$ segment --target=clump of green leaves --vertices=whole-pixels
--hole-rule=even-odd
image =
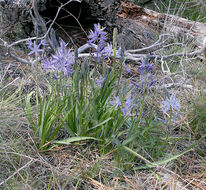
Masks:
[[[155,67],[150,61],[150,55],[138,63],[137,69],[140,74],[140,80],[129,85],[129,89],[123,90],[121,84],[122,70],[125,62],[124,53],[121,49],[117,47],[117,30],[114,30],[113,40],[113,44],[108,44],[105,29],[97,24],[94,31],[90,32],[88,43],[92,46],[94,50],[90,57],[83,61],[78,60],[78,54],[67,48],[65,43],[61,41],[60,46],[52,57],[48,58],[42,58],[42,69],[52,71],[54,77],[49,79],[49,90],[42,93],[39,88],[38,81],[36,90],[30,93],[26,99],[26,111],[28,119],[38,140],[36,141],[38,148],[44,150],[50,148],[52,144],[60,144],[69,145],[75,142],[84,141],[94,141],[101,153],[113,152],[118,163],[129,166],[131,161],[138,158],[150,164],[150,168],[156,166],[147,159],[149,151],[150,157],[157,158],[164,155],[165,149],[170,142],[169,133],[162,132],[163,123],[156,119],[151,108],[150,111],[145,107],[145,100],[148,90],[154,83],[153,71]],[[42,42],[38,45],[30,41],[28,46],[32,50],[29,54],[35,54],[38,58],[42,51],[41,47],[46,43]],[[174,103],[177,107],[177,101],[171,101],[167,104],[168,110]],[[112,67],[108,67],[105,62],[108,58],[111,62]],[[64,135],[59,135],[60,131],[64,131]],[[34,98],[35,105],[30,104]],[[34,115],[32,109],[38,113]],[[149,114],[144,114],[144,112],[149,112]]]
[[[56,54],[49,59],[43,59],[43,69],[47,69],[54,70],[56,79],[56,82],[51,82],[49,85],[49,93],[47,92],[41,96],[39,92],[38,83],[36,92],[31,92],[27,97],[26,104],[26,110],[28,118],[36,135],[38,136],[39,140],[38,146],[42,149],[46,149],[49,143],[65,144],[69,144],[76,141],[85,140],[97,140],[102,147],[106,144],[111,145],[112,140],[120,130],[124,123],[125,118],[122,115],[118,109],[110,105],[111,95],[116,91],[114,87],[119,88],[119,83],[117,83],[121,76],[122,68],[124,61],[117,63],[115,62],[112,69],[106,68],[105,63],[102,63],[102,73],[98,71],[100,58],[108,54],[109,52],[108,46],[105,45],[105,31],[102,39],[98,40],[98,38],[102,38],[103,27],[102,29],[100,25],[96,25],[95,30],[92,34],[92,38],[95,38],[96,42],[101,44],[101,52],[98,47],[97,56],[97,63],[95,63],[95,67],[91,69],[87,59],[81,64],[74,63],[74,53],[67,49],[64,42],[62,40],[60,46],[57,50]],[[38,57],[40,52],[42,51],[41,46],[42,42],[38,45],[29,41],[29,48],[33,51],[29,54],[34,53]],[[38,113],[37,118],[33,118],[31,102],[34,93],[36,94],[36,104]],[[56,139],[61,128],[68,132],[69,138],[58,141]]]

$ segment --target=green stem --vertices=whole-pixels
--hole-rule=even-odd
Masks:
[[[135,134],[139,125],[139,124],[141,120],[142,112],[143,112],[144,104],[146,94],[146,90],[147,80],[146,82],[147,78],[147,74],[145,72],[144,84],[143,91],[143,95],[141,103],[141,105],[139,113],[136,124],[133,130],[132,129],[131,132],[133,131],[133,134]],[[132,141],[131,148],[132,150],[134,146],[134,141]]]
[[[117,28],[114,28],[113,33],[113,48],[114,52],[113,59],[113,64],[115,64],[116,62],[116,49],[117,39],[117,35],[118,33]],[[115,65],[113,65],[113,66],[114,66]]]
[[[120,73],[118,79],[117,87],[116,96],[118,96],[120,88],[120,82],[122,74],[122,71],[123,65],[126,60],[127,59],[124,59],[120,66]]]
[[[39,102],[39,97],[38,99],[39,95],[39,82],[38,75],[39,77],[38,68],[38,60],[36,63],[36,103],[38,108]],[[37,59],[37,58],[36,57],[36,59]]]
[[[144,81],[143,93],[143,97],[141,103],[141,105],[139,113],[137,120],[137,122],[134,128],[134,134],[135,134],[139,125],[141,118],[144,106],[144,103],[146,94],[146,90],[147,80],[146,82],[147,78],[147,74],[145,72],[145,78],[144,79],[145,83]]]
[[[104,70],[105,72],[104,66],[105,68],[104,63],[104,59],[102,62],[102,75],[104,78]]]
[[[166,138],[167,143],[169,139],[169,134],[172,121],[172,109],[170,105],[169,115],[171,116],[169,116],[168,127]]]

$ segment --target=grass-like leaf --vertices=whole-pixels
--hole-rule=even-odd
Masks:
[[[92,137],[70,137],[72,138],[63,139],[65,140],[54,141],[53,143],[57,144],[68,145],[72,143],[77,142],[89,140],[101,141],[101,139],[99,139]]]

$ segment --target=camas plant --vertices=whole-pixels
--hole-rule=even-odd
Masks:
[[[143,117],[145,99],[147,90],[150,86],[154,84],[152,72],[155,66],[150,63],[150,57],[148,56],[139,63],[138,70],[141,77],[140,84],[133,83],[134,87],[140,88],[140,93],[137,97],[127,96],[131,93],[129,89],[124,95],[121,89],[120,81],[124,64],[124,53],[121,49],[121,47],[117,48],[116,39],[117,33],[114,29],[113,44],[107,43],[106,31],[98,23],[90,33],[88,41],[94,48],[92,59],[88,58],[83,61],[75,59],[73,49],[67,49],[65,42],[60,41],[60,45],[55,54],[48,58],[41,57],[40,61],[42,65],[43,71],[48,70],[55,76],[53,79],[48,79],[49,83],[49,90],[42,96],[36,96],[37,112],[37,117],[34,117],[32,113],[31,99],[34,92],[30,93],[27,98],[26,105],[27,115],[35,133],[39,140],[37,144],[40,149],[45,149],[49,148],[51,144],[69,144],[76,141],[87,140],[96,140],[100,151],[104,153],[112,150],[117,152],[120,157],[119,161],[132,158],[124,155],[133,155],[142,159],[143,157],[137,153],[141,150],[141,146],[149,150],[154,151],[152,146],[160,146],[165,143],[162,139],[165,133],[161,133],[161,125],[159,121],[155,121],[151,111],[147,119]],[[35,43],[28,42],[33,54],[34,52],[38,58],[41,52],[40,47],[46,43],[37,44]],[[60,129],[64,129],[69,137],[64,139],[59,139],[58,136]],[[105,65],[105,59],[113,57],[112,69]],[[95,61],[96,67],[90,66]]]
[[[121,74],[121,68],[117,72],[115,71],[116,65],[110,72],[107,68],[104,73],[99,73],[96,68],[90,72],[90,67],[87,60],[80,64],[75,64],[74,52],[70,49],[67,49],[66,45],[61,39],[59,48],[57,48],[56,53],[49,58],[41,58],[42,66],[43,70],[49,70],[54,74],[56,82],[51,84],[49,94],[46,92],[42,98],[38,97],[39,101],[39,112],[36,123],[34,118],[32,118],[30,100],[32,96],[33,92],[27,97],[27,114],[35,132],[40,139],[39,147],[44,149],[49,147],[44,145],[51,142],[52,142],[56,139],[59,131],[63,126],[72,139],[82,139],[82,137],[90,139],[91,138],[104,142],[105,140],[113,135],[114,131],[117,132],[123,124],[119,121],[117,122],[116,118],[119,117],[112,107],[108,107],[108,103],[111,95],[114,89],[114,84]],[[95,25],[95,31],[90,35],[91,42],[96,42],[99,48],[97,50],[102,56],[104,53],[104,59],[102,61],[113,53],[111,46],[104,43],[106,31],[99,25]],[[39,57],[39,52],[43,52],[40,48],[42,44],[36,45],[36,42],[29,42],[29,47],[35,55]],[[71,139],[66,139],[65,142],[69,143]],[[120,67],[123,63],[119,63]]]

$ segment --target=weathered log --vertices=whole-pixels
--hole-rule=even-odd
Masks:
[[[137,25],[132,28],[130,22],[131,21],[126,22],[118,20],[119,16],[118,15],[121,11],[121,0],[98,0],[100,1],[92,0],[82,0],[81,3],[75,2],[69,6],[65,7],[65,9],[69,9],[69,11],[79,8],[80,4],[83,4],[81,12],[86,12],[86,16],[84,15],[87,19],[86,21],[90,21],[88,19],[94,19],[98,22],[100,22],[106,26],[109,33],[112,33],[113,28],[117,27],[119,31],[119,38],[124,42],[127,49],[142,47],[151,43],[151,39],[147,39],[147,36],[154,36],[153,31],[145,26]],[[26,35],[32,36],[36,35],[38,30],[39,34],[42,29],[42,33],[45,33],[45,29],[35,27],[37,26],[35,21],[31,15],[31,10],[35,10],[32,4],[33,0],[20,0],[18,5],[11,1],[13,4],[5,0],[1,4],[2,23],[0,25],[1,30],[9,30],[15,34],[13,35],[17,35],[17,40],[20,33],[20,37],[26,37]],[[45,10],[47,14],[51,10],[46,10],[59,5],[56,0],[34,0],[38,2],[38,9],[40,13]],[[58,2],[63,3],[67,2],[67,0],[59,0]],[[127,2],[132,2],[132,0],[127,0]],[[36,18],[36,22],[41,19]],[[30,27],[33,22],[33,28]],[[84,10],[85,8],[89,10]],[[132,29],[135,27],[137,29]],[[143,31],[144,35],[142,36]],[[53,14],[55,15],[55,11]],[[146,39],[145,35],[146,33]]]
[[[200,42],[206,35],[206,24],[198,22],[191,21],[174,15],[162,14],[130,3],[135,1],[133,0],[122,1],[120,0],[82,0],[80,4],[84,3],[88,5],[89,10],[87,10],[90,17],[96,18],[100,22],[104,22],[105,26],[111,31],[115,27],[117,27],[119,31],[119,39],[125,42],[125,45],[127,49],[139,48],[152,43],[155,35],[157,31],[170,31],[176,35],[190,37],[198,39]],[[24,30],[28,30],[28,23],[32,21],[29,11],[32,7],[32,0],[19,0],[17,5],[16,0],[12,1],[2,0],[0,5],[1,9],[1,20],[0,27],[5,29],[15,24],[15,30],[21,33],[25,32]],[[48,0],[36,0],[38,3],[38,8],[39,12],[46,10],[54,4],[57,5],[56,2],[58,1]],[[73,9],[77,8],[78,3],[73,4]],[[20,30],[17,30],[18,23],[24,27],[20,27]],[[59,0],[60,3],[64,3],[68,1],[65,0]],[[141,3],[147,2],[146,0]]]
[[[173,15],[163,14],[154,11],[132,4],[132,0],[123,1],[119,0],[98,0],[100,1],[92,0],[69,0],[59,0],[61,4],[60,9],[66,1],[69,5],[70,2],[75,2],[76,3],[64,7],[68,15],[71,8],[79,10],[83,8],[82,5],[85,6],[87,5],[88,10],[84,10],[84,14],[88,14],[89,19],[96,18],[98,22],[102,22],[112,34],[113,27],[117,27],[119,32],[118,39],[119,44],[123,44],[128,51],[127,52],[128,58],[134,60],[138,59],[139,55],[133,55],[131,49],[137,49],[136,52],[147,53],[148,49],[150,54],[151,53],[153,46],[145,49],[141,47],[149,46],[154,43],[154,39],[157,34],[161,33],[165,33],[165,31],[175,34],[177,36],[181,36],[185,37],[189,39],[196,39],[200,45],[202,41],[206,34],[206,24],[192,21]],[[34,27],[34,35],[36,32],[35,30],[40,31],[44,37],[48,37],[52,24],[45,25],[43,21],[39,16],[36,9],[37,7],[33,6],[37,3],[30,3],[34,0],[27,0],[25,6],[20,9],[18,9],[15,17],[11,17],[10,22],[15,22],[13,21],[18,20],[18,22],[26,16],[29,18],[27,20],[33,21]],[[51,7],[55,5],[57,1],[49,0],[40,0],[38,5],[38,11],[46,10]],[[7,13],[7,17],[4,15],[2,15],[5,24],[5,18],[9,19],[9,13],[4,4],[3,6],[3,11]],[[185,53],[184,52],[177,55],[188,55],[193,56],[199,53],[200,51],[189,54]],[[23,10],[27,8],[26,14],[18,14]],[[56,18],[59,16],[55,13],[52,18]],[[81,13],[79,17],[74,19],[79,23],[78,18],[81,17]],[[162,56],[155,55],[156,58],[162,58]],[[157,47],[161,45],[161,43],[154,46]],[[31,10],[34,13],[32,18]],[[46,33],[46,26],[48,30],[49,29]],[[49,5],[45,4],[49,2]],[[73,15],[74,18],[77,15]],[[168,57],[163,58],[167,59]],[[53,19],[53,21],[57,22]],[[18,42],[22,42],[21,40]]]
[[[99,21],[105,21],[104,23],[107,27],[111,34],[113,28],[117,26],[119,33],[119,42],[123,41],[127,49],[132,49],[141,48],[148,45],[153,43],[156,35],[160,33],[170,33],[178,37],[183,37],[186,39],[190,39],[196,40],[198,45],[202,44],[203,40],[206,36],[206,24],[204,23],[192,21],[173,15],[159,13],[133,4],[134,0],[127,1],[115,0],[102,0],[104,1],[85,0],[89,5],[91,9],[91,16],[98,18]],[[141,3],[147,2],[146,0]]]
[[[163,14],[144,8],[141,7],[130,3],[126,3],[122,2],[121,4],[122,12],[118,14],[119,18],[120,19],[129,21],[130,20],[135,21],[132,23],[136,24],[136,22],[140,23],[143,25],[145,25],[154,30],[163,31],[163,32],[167,31],[172,33],[176,35],[177,36],[182,36],[196,39],[201,42],[204,40],[202,39],[206,37],[206,24],[204,23],[192,21],[186,19],[181,17],[167,14]]]

